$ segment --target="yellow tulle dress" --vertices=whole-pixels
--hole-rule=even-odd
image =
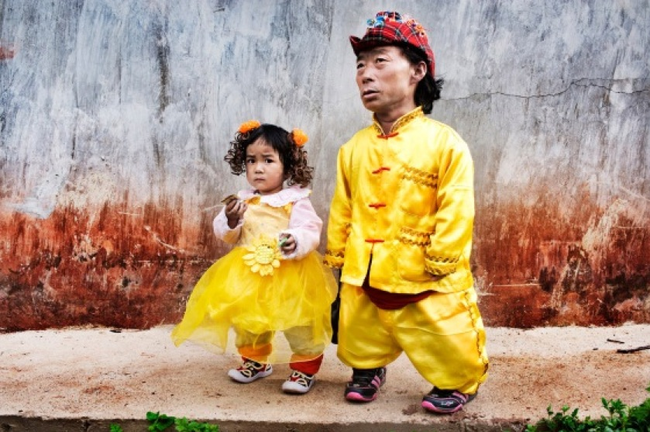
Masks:
[[[189,298],[183,320],[172,330],[172,340],[177,346],[188,340],[220,353],[232,352],[263,363],[281,363],[310,360],[319,356],[331,339],[330,309],[337,292],[337,285],[330,269],[324,266],[321,255],[315,250],[308,251],[299,258],[283,257],[278,246],[279,233],[290,232],[299,243],[301,228],[314,229],[314,223],[296,227],[296,220],[290,222],[295,200],[307,198],[309,191],[294,186],[269,200],[246,191],[238,193],[248,204],[240,234],[232,250],[209,268],[196,284]],[[310,234],[319,238],[322,223],[309,203],[308,207],[318,221],[318,232]],[[303,201],[301,211],[306,207]]]

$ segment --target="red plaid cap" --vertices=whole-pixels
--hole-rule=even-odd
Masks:
[[[418,49],[425,55],[427,62],[428,70],[432,77],[435,77],[435,65],[434,54],[429,44],[428,38],[424,28],[414,19],[395,11],[379,11],[374,18],[367,21],[368,27],[364,36],[361,38],[354,36],[350,36],[350,40],[354,53],[358,56],[360,52],[380,46],[402,44],[408,44]]]

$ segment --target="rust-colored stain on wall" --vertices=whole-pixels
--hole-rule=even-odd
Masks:
[[[195,243],[193,250],[203,252],[192,255],[171,245],[177,244],[181,233],[179,212],[169,208],[155,208],[152,204],[145,207],[139,218],[121,208],[112,208],[106,204],[95,217],[73,208],[58,209],[48,218],[44,220],[17,213],[5,213],[0,216],[0,227],[3,239],[0,254],[0,327],[9,330],[41,329],[81,325],[96,325],[132,328],[147,328],[159,324],[176,322],[181,318],[186,298],[198,278],[219,254],[225,253],[226,246],[217,242],[211,232],[211,220],[206,219],[191,232],[185,232]]]
[[[603,211],[586,200],[576,203],[573,217],[566,217],[568,210],[562,210],[556,201],[540,199],[534,207],[511,206],[499,214],[485,212],[477,222],[474,262],[476,279],[482,282],[481,303],[486,323],[493,326],[530,327],[552,325],[613,325],[627,322],[650,322],[650,228],[643,214],[636,215],[632,204],[619,200]]]
[[[1,218],[2,242],[0,273],[0,327],[10,331],[82,325],[96,325],[132,328],[143,328],[180,321],[187,297],[196,281],[215,259],[228,251],[227,246],[217,241],[212,234],[211,216],[205,215],[197,226],[184,229],[182,212],[175,208],[150,204],[134,216],[124,205],[112,207],[107,204],[94,215],[72,208],[57,209],[48,219],[36,219],[24,214],[4,213]],[[617,202],[605,212],[583,206],[585,219],[559,217],[562,211],[547,202],[543,209],[512,206],[501,212],[478,212],[473,261],[484,319],[488,325],[525,328],[548,325],[596,325],[619,324],[626,321],[650,322],[650,299],[647,288],[650,283],[648,227],[635,221],[625,203]]]

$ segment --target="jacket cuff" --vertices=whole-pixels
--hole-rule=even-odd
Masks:
[[[458,264],[458,258],[429,257],[425,257],[425,271],[434,276],[446,276],[456,271]]]

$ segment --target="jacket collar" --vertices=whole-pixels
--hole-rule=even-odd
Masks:
[[[393,125],[391,129],[390,134],[397,132],[401,128],[408,124],[417,118],[424,117],[424,114],[420,105],[418,107],[400,117]],[[376,114],[373,114],[373,128],[379,133],[377,134],[383,135],[383,131],[376,117]]]

